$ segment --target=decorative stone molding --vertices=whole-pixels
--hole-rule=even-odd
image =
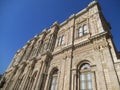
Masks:
[[[107,47],[109,47],[109,45],[107,41],[101,41],[101,42],[94,44],[94,50],[101,50]]]

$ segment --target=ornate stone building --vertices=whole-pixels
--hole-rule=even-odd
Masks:
[[[9,67],[5,73],[4,76],[6,78],[6,82],[1,90],[120,90],[120,61],[119,59],[120,55],[117,51],[114,45],[110,31],[111,28],[109,24],[105,19],[101,11],[100,5],[99,5],[97,1],[93,1],[84,9],[76,14],[71,15],[67,20],[60,24],[59,25],[56,21],[47,31],[46,29],[38,35],[36,35],[33,39],[29,40],[26,44],[22,49],[18,50],[11,63]]]

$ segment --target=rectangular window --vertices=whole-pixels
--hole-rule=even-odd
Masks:
[[[84,72],[86,73],[81,73],[80,78],[80,90],[92,90],[92,80],[91,73],[89,72]]]
[[[64,35],[63,35],[59,37],[57,42],[57,46],[60,46],[64,44]]]

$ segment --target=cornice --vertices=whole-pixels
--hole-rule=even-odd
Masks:
[[[105,31],[106,32],[102,32],[90,37],[89,39],[92,40],[98,38],[107,34],[109,33]]]
[[[70,49],[74,46],[72,44],[68,46],[62,48],[61,50],[52,52],[52,54],[53,56],[65,51],[66,50]]]
[[[89,40],[86,40],[77,44],[74,44],[75,49],[77,47],[83,46],[91,42],[91,40],[87,39]]]
[[[87,7],[83,9],[79,12],[75,14],[72,14],[70,17],[60,24],[60,27],[64,26],[66,24],[72,19],[81,15],[85,13],[92,7],[96,5],[100,6],[99,5],[97,1],[94,1],[90,3]]]
[[[59,24],[56,20],[50,28],[53,28],[55,26],[59,27]]]

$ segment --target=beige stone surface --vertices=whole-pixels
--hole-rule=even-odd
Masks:
[[[95,1],[93,1],[84,9],[76,14],[71,15],[67,20],[60,24],[59,25],[56,21],[48,30],[44,29],[40,34],[36,36],[32,39],[28,41],[24,47],[18,51],[17,52],[12,61],[10,65],[3,76],[6,77],[6,82],[3,88],[0,89],[1,90],[51,90],[50,88],[51,84],[52,76],[53,71],[57,69],[58,70],[57,75],[57,80],[56,89],[54,90],[81,90],[80,81],[80,67],[86,63],[90,65],[90,69],[89,70],[92,74],[92,90],[120,90],[120,60],[117,55],[119,55],[114,46],[113,40],[112,40],[110,32],[110,28],[109,24],[105,20],[103,14],[101,14],[101,10],[99,4]],[[83,25],[87,25],[87,33],[82,35],[81,37],[78,37],[78,32],[79,28],[85,26]],[[59,39],[62,35],[64,36],[63,41],[62,39],[63,44],[58,45],[60,39]]]

